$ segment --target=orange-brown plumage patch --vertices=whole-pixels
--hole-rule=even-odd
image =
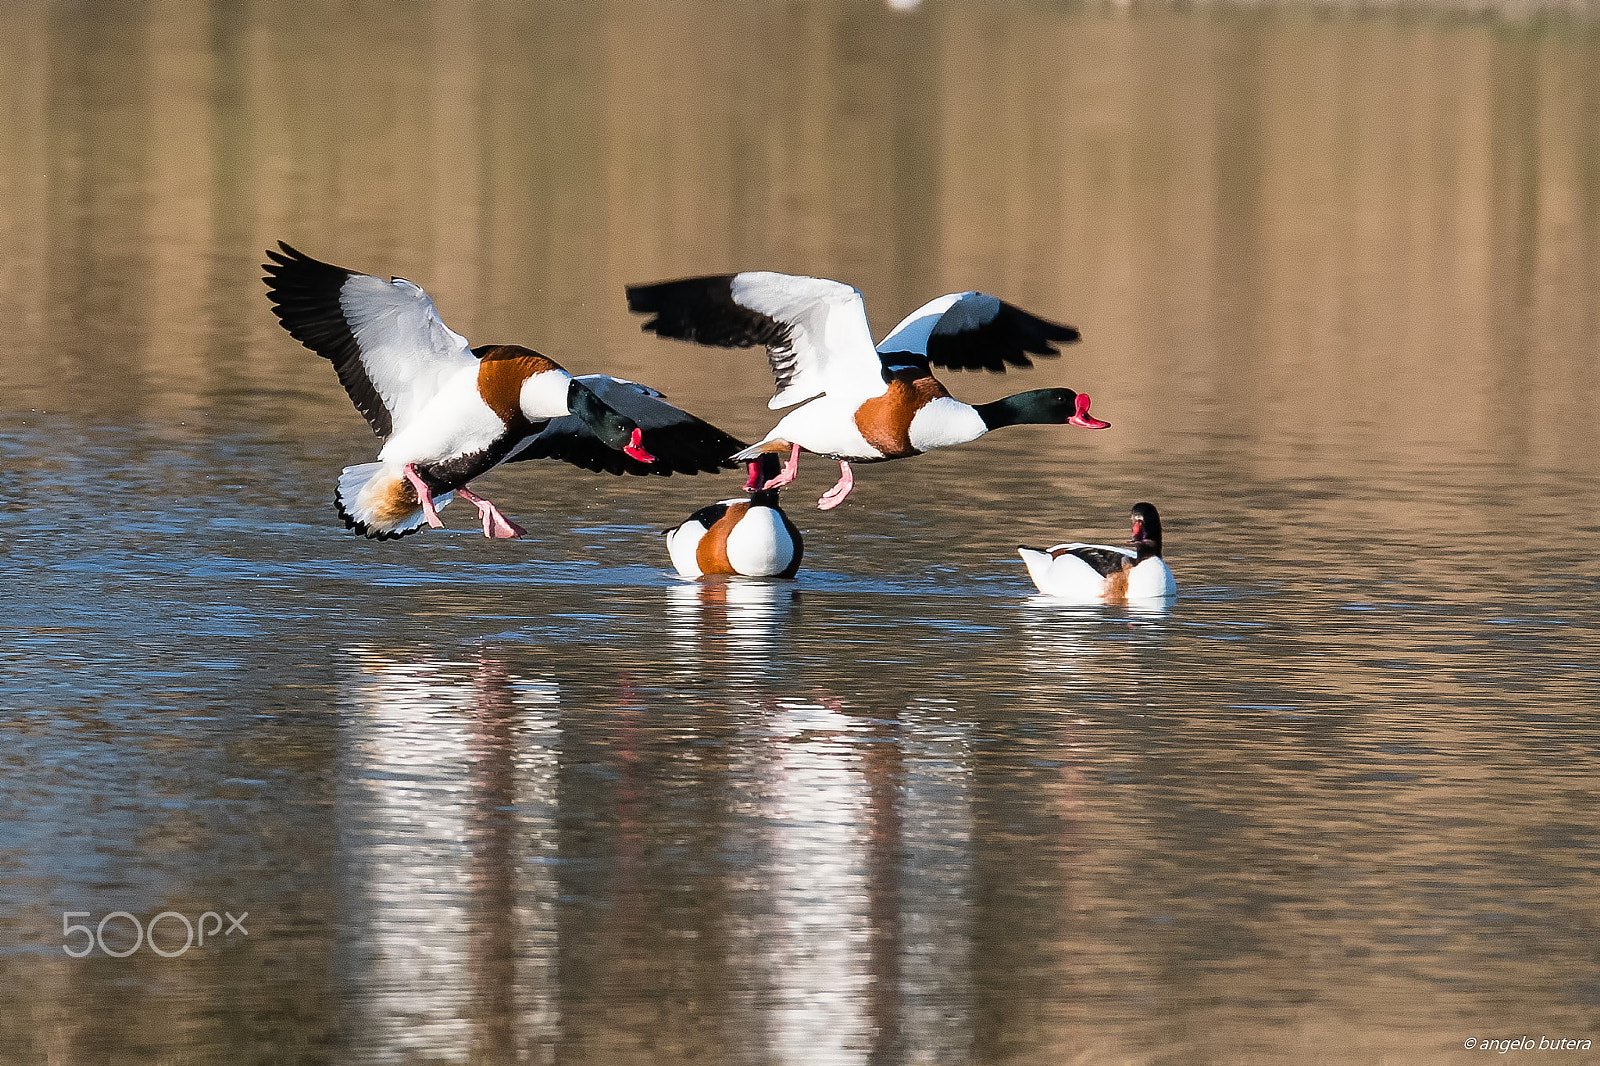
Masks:
[[[733,528],[749,509],[749,502],[737,502],[729,505],[724,515],[709,528],[696,547],[696,563],[704,574],[732,575],[737,573],[730,562],[727,553],[727,540]]]
[[[1126,604],[1129,576],[1132,567],[1125,564],[1123,568],[1107,576],[1102,597],[1108,604]]]
[[[900,378],[892,379],[884,395],[872,398],[858,408],[854,419],[864,439],[887,458],[900,457],[918,454],[908,438],[912,420],[918,410],[932,400],[950,395],[931,374],[910,381]]]
[[[476,350],[480,355],[478,378],[478,391],[488,407],[508,425],[520,412],[520,395],[523,384],[531,375],[560,368],[555,362],[535,351],[516,345],[491,345]]]
[[[386,527],[395,525],[415,513],[421,505],[414,488],[405,477],[395,477],[383,491],[381,497],[371,509],[372,519]]]

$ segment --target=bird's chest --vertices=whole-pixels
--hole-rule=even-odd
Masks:
[[[869,399],[857,408],[854,421],[863,438],[885,458],[896,458],[915,454],[955,441],[943,439],[949,435],[945,424],[953,413],[950,407],[970,409],[951,398],[941,384],[930,375],[910,380],[895,378],[883,394]]]
[[[514,447],[543,424],[531,424],[514,405],[501,412],[490,406],[477,386],[476,375],[461,375],[447,384],[406,427],[389,438],[379,453],[380,460],[411,463],[433,491],[442,492],[458,488],[504,460]]]

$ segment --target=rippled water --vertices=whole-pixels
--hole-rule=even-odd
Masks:
[[[1589,25],[937,4],[904,15],[864,4],[213,9],[176,0],[117,11],[23,5],[0,14],[1,527],[8,639],[0,644],[0,1048],[16,1062],[1132,1063],[1457,1062],[1468,1039],[1599,1037],[1597,712],[1600,211],[1600,39]],[[669,574],[658,530],[737,490],[738,477],[612,480],[551,464],[517,464],[478,485],[532,535],[488,543],[457,504],[446,529],[379,545],[342,531],[329,503],[335,472],[375,447],[327,366],[280,333],[258,282],[262,248],[282,237],[327,260],[424,283],[457,331],[639,378],[747,439],[769,428],[764,360],[642,336],[620,295],[627,282],[752,266],[838,276],[862,287],[879,333],[936,293],[982,287],[1085,331],[1067,357],[1003,379],[950,374],[951,391],[973,400],[1059,383],[1090,391],[1111,432],[1026,428],[905,462],[863,468],[844,508],[814,511],[832,464],[810,458],[784,501],[808,540],[799,580],[686,583]],[[1181,596],[1168,611],[1067,608],[1033,595],[1015,544],[1120,537],[1136,499],[1158,503]],[[184,950],[180,917],[118,959],[161,913],[242,916],[245,928]],[[63,952],[117,910],[86,959]]]

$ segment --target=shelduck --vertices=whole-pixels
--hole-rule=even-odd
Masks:
[[[486,538],[511,538],[527,532],[467,487],[471,481],[505,462],[548,456],[591,470],[666,475],[738,467],[728,456],[743,443],[666,402],[655,390],[607,375],[573,376],[547,356],[517,345],[472,346],[444,323],[424,289],[402,278],[386,280],[318,261],[281,242],[278,251],[268,250],[265,281],[274,313],[291,336],[332,363],[352,401],[384,443],[375,462],[345,468],[338,480],[334,503],[345,525],[372,539],[389,539],[441,524],[438,513],[457,493],[478,508]]]
[[[839,459],[840,479],[817,503],[824,511],[840,505],[855,484],[850,463],[886,461],[973,440],[994,429],[1017,424],[1071,424],[1095,430],[1110,426],[1089,414],[1090,396],[1064,388],[1033,390],[975,406],[953,399],[930,368],[995,370],[1032,366],[1031,356],[1058,357],[1057,344],[1078,341],[1078,330],[1046,321],[985,293],[969,291],[941,296],[908,315],[880,344],[873,344],[861,293],[850,285],[826,279],[756,271],[631,286],[626,290],[630,310],[650,316],[641,329],[661,335],[729,348],[765,345],[778,390],[767,406],[774,410],[805,403],[779,421],[764,439],[732,457],[748,463],[764,453],[789,454],[779,474],[765,486],[776,488],[795,479],[801,450]]]
[[[1175,597],[1176,580],[1162,556],[1162,527],[1157,508],[1145,501],[1132,506],[1130,547],[1069,543],[1041,550],[1019,545],[1018,550],[1036,586],[1045,594],[1084,603],[1124,603]]]
[[[670,559],[681,577],[697,578],[706,574],[793,578],[799,567],[803,551],[803,535],[778,505],[778,489],[762,486],[778,474],[779,460],[775,454],[763,454],[756,460],[745,488],[751,492],[748,499],[727,499],[700,509],[679,525],[664,531]]]

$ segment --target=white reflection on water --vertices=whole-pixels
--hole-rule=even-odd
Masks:
[[[520,682],[487,656],[476,663],[398,658],[368,647],[351,648],[340,686],[341,731],[338,819],[346,864],[342,937],[352,1009],[352,1042],[376,1061],[465,1060],[489,1047],[546,1062],[559,1047],[556,890],[550,872],[556,860],[558,695],[554,684]],[[971,1040],[972,833],[970,743],[952,703],[918,699],[897,719],[853,713],[840,698],[762,700],[740,730],[733,763],[749,800],[741,820],[752,865],[739,876],[749,886],[731,965],[757,993],[753,1021],[772,1060],[795,1063],[856,1063],[887,1053],[917,1063],[963,1058]],[[764,649],[771,630],[759,623],[774,600],[769,587],[715,590],[708,598],[716,626],[700,629],[706,604],[696,589],[674,590],[703,637]],[[722,627],[729,602],[740,622]]]
[[[792,1063],[854,1063],[867,1061],[950,1062],[964,1059],[971,1043],[971,889],[972,825],[969,746],[964,728],[949,722],[944,704],[918,702],[899,721],[854,714],[841,699],[827,697],[815,700],[780,700],[747,730],[739,755],[739,776],[755,783],[751,812],[752,853],[762,856],[743,934],[753,961],[752,985],[763,990],[769,1054],[777,1061]]]
[[[1175,604],[1173,599],[1153,599],[1121,606],[1083,606],[1045,595],[1034,595],[1025,600],[1019,613],[1027,651],[1023,664],[1027,672],[1088,677],[1098,668],[1094,663],[1123,645],[1105,640],[1108,627],[1123,626],[1135,640],[1159,639],[1165,630],[1164,622]]]
[[[556,1022],[554,885],[548,861],[555,856],[557,692],[553,683],[515,679],[487,657],[471,667],[427,658],[403,660],[369,647],[352,647],[340,686],[341,729],[337,818],[345,859],[342,937],[354,1014],[352,1042],[375,1061],[412,1061],[416,1055],[464,1057],[475,1047],[527,1051],[551,1045]]]
[[[730,681],[749,681],[766,675],[766,664],[780,649],[781,635],[795,592],[793,583],[736,578],[725,580],[712,579],[670,586],[667,591],[667,615],[671,645],[682,662],[709,665],[723,659],[719,666]]]
[[[906,769],[900,791],[904,809],[900,835],[903,940],[900,980],[908,1061],[935,1063],[969,1062],[972,1042],[972,905],[973,833],[971,744],[967,726],[951,720],[955,705],[939,700],[916,700],[904,715]]]
[[[763,766],[752,772],[771,781],[764,793],[762,820],[769,828],[771,930],[763,939],[764,968],[775,987],[774,1050],[780,1061],[819,1064],[856,1061],[855,1052],[871,1043],[872,1020],[867,1012],[872,983],[868,895],[870,784],[861,770],[860,753],[845,741],[865,728],[865,723],[844,713],[837,700],[824,703],[781,701],[767,729],[785,739],[769,750],[755,745],[748,749]]]

